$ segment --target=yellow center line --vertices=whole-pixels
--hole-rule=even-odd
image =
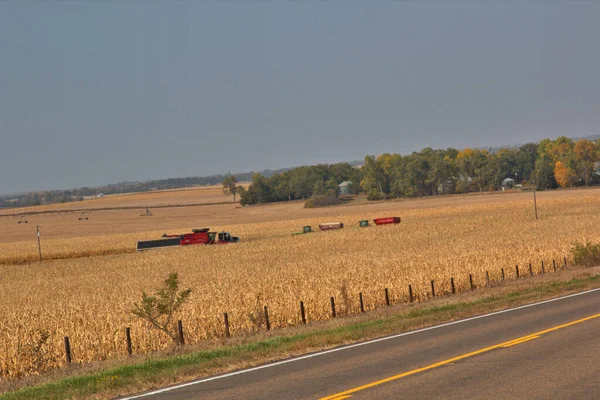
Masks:
[[[531,340],[537,339],[538,338],[542,336],[531,336],[519,340],[508,343],[503,346],[504,348],[513,346],[524,343]]]
[[[513,346],[522,343],[535,339],[545,334],[594,319],[600,317],[600,314],[595,314],[581,319],[560,325],[518,338],[461,355],[420,368],[415,369],[380,380],[351,389],[332,395],[321,398],[320,400],[338,400],[347,399],[357,392],[406,377],[412,375],[442,366],[500,348]]]

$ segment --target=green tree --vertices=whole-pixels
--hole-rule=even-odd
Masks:
[[[327,190],[325,185],[323,181],[321,180],[319,180],[314,184],[313,189],[313,196],[318,196],[325,195],[325,194]]]
[[[149,295],[144,291],[140,302],[135,304],[132,313],[136,316],[148,322],[153,326],[171,338],[175,343],[179,342],[174,324],[173,316],[188,299],[191,293],[191,289],[179,290],[179,283],[178,274],[174,271],[164,282],[163,287],[158,290],[155,295]]]
[[[233,195],[233,202],[237,201],[236,200],[237,188],[237,179],[232,175],[230,174],[223,180],[222,185],[222,190],[223,194],[227,196],[229,195]]]
[[[278,178],[272,177],[271,182],[275,192],[279,198],[284,199],[291,201],[293,197],[294,193],[294,189],[291,183],[291,177],[289,172],[286,172],[278,176]]]
[[[598,160],[598,156],[594,145],[591,141],[587,140],[580,140],[575,143],[574,150],[576,160],[577,172],[588,187],[591,180],[594,164]]]
[[[545,154],[541,154],[538,160],[537,158],[535,171],[533,177],[531,177],[535,179],[536,188],[539,190],[554,189],[558,187],[554,174],[554,166],[553,161],[549,155]]]
[[[524,180],[530,180],[535,170],[535,165],[539,155],[538,152],[538,145],[534,143],[529,143],[520,147],[517,158],[516,172],[517,183],[520,183]]]
[[[458,153],[456,160],[456,165],[464,180],[469,183],[469,179],[477,186],[480,192],[481,192],[488,182],[486,178],[489,176],[488,163],[488,159],[489,153],[484,150],[470,149],[468,148]]]
[[[243,206],[258,204],[258,198],[255,190],[253,184],[251,184],[248,188],[248,189],[240,193],[240,204]]]
[[[300,167],[293,170],[293,173],[290,182],[291,185],[294,189],[294,197],[298,199],[302,198],[303,200],[312,196],[312,190],[314,186],[314,182],[311,178],[311,172],[309,167]]]
[[[271,188],[268,179],[263,176],[259,173],[255,173],[252,177],[252,182],[251,186],[252,186],[258,203],[266,203],[271,201]]]
[[[385,193],[384,186],[386,183],[385,175],[380,163],[376,160],[375,156],[369,155],[365,157],[365,162],[361,170],[363,177],[360,183],[361,187],[365,192],[369,192],[372,189],[376,189],[380,191],[382,198],[385,197]]]

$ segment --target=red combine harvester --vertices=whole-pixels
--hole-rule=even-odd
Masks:
[[[193,229],[191,233],[169,235],[163,234],[163,239],[137,242],[137,251],[174,246],[180,246],[200,244],[225,244],[238,242],[240,241],[239,237],[232,236],[227,232],[209,232],[210,228],[204,228],[202,229]]]
[[[376,225],[395,224],[399,223],[401,222],[401,218],[399,217],[386,217],[382,218],[376,218],[375,217],[374,222]]]

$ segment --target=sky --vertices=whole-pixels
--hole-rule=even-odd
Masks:
[[[98,185],[117,182],[238,172],[362,159],[365,155],[392,152],[407,154],[425,147],[444,148],[484,147],[528,142],[561,135],[582,136],[600,133],[600,50],[600,2],[568,1],[444,1],[238,1],[211,2],[81,1],[0,1],[0,194]]]

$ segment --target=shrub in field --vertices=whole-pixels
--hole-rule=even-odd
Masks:
[[[323,207],[333,205],[338,205],[342,203],[342,201],[336,197],[321,196],[317,196],[307,200],[305,203],[305,208],[312,208]]]
[[[571,250],[574,260],[575,265],[589,266],[593,266],[600,265],[600,244],[593,244],[589,242],[583,244],[576,242]]]
[[[255,304],[252,311],[248,314],[248,318],[251,322],[255,330],[260,330],[264,326],[266,326],[266,316],[263,305],[264,301],[261,295],[257,295],[256,298]]]
[[[164,281],[164,287],[160,289],[154,296],[150,296],[145,292],[143,292],[141,302],[135,305],[132,313],[136,316],[147,321],[154,327],[165,333],[176,343],[179,341],[172,320],[173,315],[185,302],[190,297],[191,289],[179,291],[179,282],[177,273],[171,273],[168,278]]]
[[[367,194],[367,199],[370,201],[384,200],[383,199],[382,193],[378,190],[374,188],[372,189],[370,189]]]

